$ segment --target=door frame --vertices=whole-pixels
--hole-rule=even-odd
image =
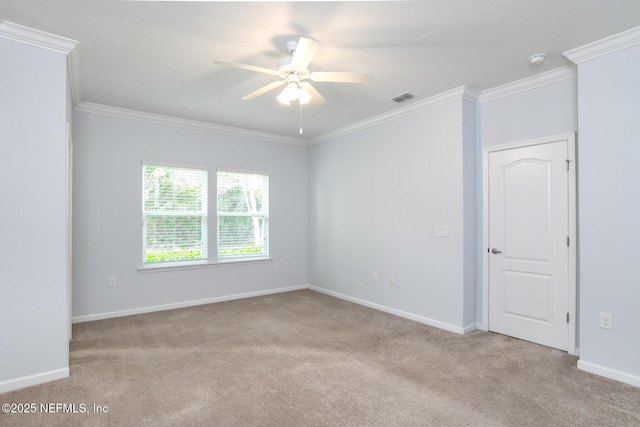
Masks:
[[[72,295],[73,259],[73,252],[72,248],[73,242],[73,232],[72,234],[73,224],[72,216],[73,198],[73,141],[72,137],[71,124],[67,120],[66,127],[66,210],[66,266],[66,280],[67,302],[67,325],[68,341],[72,340],[72,320],[73,316],[72,305],[73,300]]]
[[[480,330],[489,331],[489,257],[487,249],[489,245],[489,154],[493,152],[517,148],[527,147],[556,142],[567,141],[567,147],[569,164],[568,179],[568,205],[569,222],[568,226],[570,243],[569,248],[569,290],[568,301],[569,323],[568,354],[577,355],[576,337],[578,328],[577,315],[577,210],[576,138],[575,133],[566,133],[552,136],[484,147],[482,154],[482,216],[483,220],[482,229],[483,234],[481,251],[482,255],[482,321],[479,326]]]

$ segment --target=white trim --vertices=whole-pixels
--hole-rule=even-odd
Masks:
[[[240,173],[244,174],[248,174],[268,176],[270,177],[270,172],[266,171],[259,170],[247,169],[231,167],[221,166],[217,166],[216,171],[219,172]]]
[[[360,305],[397,316],[451,332],[462,335],[467,334],[477,329],[477,324],[473,324],[462,327],[457,326],[435,320],[418,315],[396,309],[356,298],[342,294],[329,290],[311,285],[308,285],[308,289],[354,303]]]
[[[236,258],[223,261],[209,262],[199,260],[189,261],[172,261],[160,263],[146,263],[137,268],[139,273],[153,273],[167,271],[172,271],[196,269],[212,267],[223,267],[237,265],[257,264],[262,263],[272,262],[273,258],[255,258],[251,259]]]
[[[192,300],[174,303],[123,310],[111,312],[107,312],[90,315],[79,316],[73,317],[73,323],[79,323],[133,315],[161,311],[201,305],[234,300],[274,294],[299,290],[306,289],[306,285],[295,286],[258,291],[196,300]]]
[[[211,168],[207,165],[201,164],[196,164],[176,162],[171,161],[153,160],[141,159],[141,166],[154,166],[167,167],[179,169],[205,170],[208,172]]]
[[[75,109],[80,103],[82,99],[82,76],[81,65],[78,52],[78,49],[74,49],[67,55],[68,71],[68,75],[71,93],[72,104]]]
[[[69,377],[69,367],[36,374],[7,380],[0,382],[0,393],[3,393],[27,387],[44,383],[51,381]]]
[[[173,303],[155,306],[101,313],[91,315],[79,316],[73,317],[73,323],[79,323],[147,313],[181,308],[227,301],[281,293],[307,289],[321,293],[394,315],[458,334],[463,335],[470,333],[478,329],[478,324],[471,324],[464,327],[460,327],[385,306],[345,295],[318,287],[312,285],[307,284],[303,285],[251,292],[239,294]]]
[[[103,115],[157,124],[229,135],[250,138],[262,141],[269,141],[297,145],[306,146],[307,144],[305,140],[298,138],[290,137],[268,133],[237,128],[210,123],[178,118],[150,113],[103,105],[85,102],[81,102],[76,108],[77,111]]]
[[[66,218],[66,278],[67,316],[67,329],[68,341],[72,340],[72,304],[73,300],[72,295],[73,288],[72,283],[73,273],[73,143],[70,122],[66,121],[65,173],[66,181],[65,190],[66,210],[65,214]],[[67,359],[68,357],[68,347],[67,349]]]
[[[479,330],[479,326],[477,323],[473,323],[462,328],[462,335],[466,335],[477,330]]]
[[[483,147],[483,150],[490,152],[507,150],[517,148],[521,148],[536,145],[545,144],[562,141],[570,141],[575,140],[575,134],[571,132],[567,133],[555,135],[548,137],[542,137],[538,138],[519,141],[514,142]]]
[[[425,110],[437,107],[450,102],[460,100],[465,100],[477,103],[479,92],[467,86],[461,86],[426,99],[418,101],[404,107],[401,107],[385,113],[371,117],[320,135],[310,140],[309,145],[329,140],[355,132],[373,126],[393,120]]]
[[[482,153],[482,205],[482,245],[481,249],[482,259],[482,316],[479,328],[484,331],[489,331],[488,313],[489,307],[489,295],[488,291],[489,275],[489,263],[488,252],[485,248],[489,248],[489,213],[488,178],[489,150],[483,146]]]
[[[485,102],[538,88],[547,85],[571,78],[575,78],[577,74],[576,66],[566,66],[542,73],[493,88],[481,91],[478,97],[478,102]]]
[[[9,21],[3,21],[0,25],[0,38],[3,38],[60,53],[69,54],[77,45],[78,41],[17,24]]]
[[[569,50],[563,53],[564,56],[576,64],[603,56],[618,51],[640,44],[640,27],[637,27],[623,32],[594,42],[580,47]]]
[[[638,376],[624,372],[612,369],[596,364],[579,360],[577,363],[577,368],[584,371],[618,381],[638,387],[640,387],[640,376]]]
[[[567,133],[549,137],[545,137],[505,144],[483,147],[482,158],[482,174],[483,226],[482,266],[483,270],[482,281],[482,319],[478,329],[489,331],[488,317],[489,313],[489,257],[485,248],[489,248],[489,208],[488,167],[489,153],[498,151],[563,141],[567,141],[568,149],[568,158],[572,167],[569,174],[569,237],[571,243],[569,247],[569,305],[568,309],[570,314],[568,348],[568,354],[576,355],[577,317],[576,307],[577,301],[577,231],[576,196],[577,192],[576,183],[575,150],[575,133]]]
[[[577,345],[578,326],[577,317],[578,319],[577,305],[577,270],[578,266],[577,253],[578,244],[577,221],[577,180],[576,137],[575,133],[569,133],[566,136],[568,142],[567,155],[569,161],[568,182],[569,189],[568,194],[568,217],[569,249],[569,269],[568,273],[569,291],[569,306],[568,308],[570,315],[569,327],[570,331],[568,343],[568,354],[579,356]]]

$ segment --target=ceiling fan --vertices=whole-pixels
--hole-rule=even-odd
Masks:
[[[364,83],[371,81],[372,74],[364,72],[311,72],[308,67],[319,46],[317,42],[308,38],[301,37],[298,41],[291,41],[287,43],[287,51],[291,55],[278,61],[277,69],[273,69],[221,60],[215,60],[216,64],[274,75],[282,79],[266,85],[243,97],[242,100],[250,100],[286,84],[285,90],[276,98],[283,104],[290,105],[291,101],[299,100],[300,105],[310,102],[317,106],[325,104],[326,100],[309,82],[304,81],[308,79],[318,82],[331,82]]]

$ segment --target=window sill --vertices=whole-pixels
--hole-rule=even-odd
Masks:
[[[191,262],[187,263],[168,263],[161,265],[144,265],[138,268],[138,272],[143,273],[150,273],[166,271],[188,270],[193,269],[198,269],[214,267],[224,267],[238,265],[258,264],[262,263],[271,262],[272,258],[261,258],[259,259],[238,259],[213,262],[203,262],[195,263]]]

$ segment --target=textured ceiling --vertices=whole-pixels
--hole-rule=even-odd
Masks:
[[[78,40],[83,102],[87,102],[293,137],[298,137],[300,111],[297,105],[286,107],[276,101],[278,89],[249,102],[239,98],[275,80],[274,76],[215,65],[216,58],[274,69],[279,58],[286,56],[286,42],[304,36],[318,41],[321,45],[311,64],[311,71],[369,71],[374,77],[369,84],[313,83],[329,102],[323,106],[305,106],[303,110],[304,138],[310,138],[464,85],[480,91],[570,64],[561,54],[566,51],[640,25],[640,0],[450,0],[351,2],[215,2],[88,0],[0,0],[0,19]],[[544,51],[548,58],[542,66],[529,65],[529,55]],[[389,99],[408,90],[417,97],[398,105]]]

